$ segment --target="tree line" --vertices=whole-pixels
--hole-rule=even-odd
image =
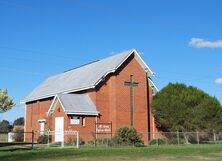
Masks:
[[[4,120],[0,121],[0,132],[8,132],[12,131],[14,126],[24,126],[24,117],[20,117],[18,118],[15,120],[14,120],[13,124],[10,124],[10,122],[6,120]]]

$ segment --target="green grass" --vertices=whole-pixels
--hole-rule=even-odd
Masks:
[[[197,160],[222,160],[222,144],[217,144],[215,145],[202,145],[172,146],[158,146],[160,147],[155,146],[139,148],[89,148],[71,149],[63,148],[65,149],[59,148],[53,149],[31,150],[26,150],[4,151],[0,151],[0,161],[88,161],[86,160],[95,161],[113,161],[122,160],[131,161],[138,160],[136,161],[156,160],[160,161],[161,160],[165,161],[166,160],[190,160],[188,161]]]

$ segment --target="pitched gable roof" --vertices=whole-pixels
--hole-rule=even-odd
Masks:
[[[37,87],[25,98],[25,102],[28,102],[44,98],[51,97],[52,97],[59,93],[66,93],[80,91],[86,89],[95,88],[109,73],[113,73],[133,54],[135,54],[135,58],[146,72],[148,72],[151,77],[153,73],[148,66],[147,66],[138,53],[135,49],[132,49],[118,54],[87,65],[81,66],[72,70],[67,71],[63,73],[50,77],[47,79]]]
[[[98,111],[97,113],[96,107],[90,98],[87,94],[59,94],[55,96],[53,101],[49,109],[47,114],[50,115],[54,110],[57,103],[57,102],[61,102],[60,103],[65,113],[68,114],[86,115],[98,115],[99,113]]]

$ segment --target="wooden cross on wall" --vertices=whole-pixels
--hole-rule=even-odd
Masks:
[[[134,87],[137,87],[139,83],[135,82],[134,83],[133,76],[134,75],[130,75],[130,82],[124,82],[125,87],[126,86],[129,86],[130,88],[130,104],[131,118],[131,126],[134,127]]]

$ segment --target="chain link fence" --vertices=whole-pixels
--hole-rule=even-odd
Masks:
[[[115,133],[106,133],[102,134],[92,133],[80,133],[77,131],[64,131],[63,133],[59,132],[52,131],[48,131],[43,133],[41,132],[0,132],[0,150],[17,149],[33,149],[52,148],[61,147],[65,148],[67,147],[71,148],[98,147],[113,147],[132,146],[136,146],[131,144],[121,144],[115,141]],[[222,133],[210,132],[157,132],[155,133],[139,132],[144,142],[144,146],[153,146],[176,145],[181,145],[202,144],[222,144]]]
[[[150,139],[149,140],[147,145],[176,145],[174,144],[180,145],[199,144],[217,144],[222,143],[222,133],[208,132],[158,132],[156,133],[148,133]],[[147,133],[142,133],[142,135],[147,135]]]
[[[32,139],[33,138],[34,138],[34,132],[0,132],[0,150],[9,150],[26,149],[33,149],[34,147],[34,141],[33,139],[29,140],[30,141],[24,141],[25,134],[26,135],[30,135]]]

